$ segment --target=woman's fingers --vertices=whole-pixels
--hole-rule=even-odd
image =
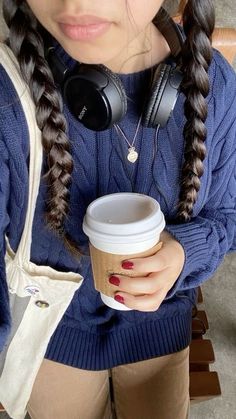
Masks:
[[[150,294],[155,293],[158,287],[158,281],[157,274],[153,275],[151,274],[150,276],[144,277],[135,277],[137,278],[123,276],[121,275],[114,275],[109,278],[109,283],[113,285],[114,285],[115,289],[118,290],[135,295],[146,294]]]
[[[129,259],[122,261],[122,267],[127,270],[127,273],[131,271],[146,273],[155,272],[159,272],[171,266],[175,266],[179,269],[182,269],[184,262],[185,257],[184,250],[180,244],[175,240],[169,237],[168,241],[164,242],[160,250],[159,250],[153,255],[140,258]]]
[[[114,287],[114,298],[118,301],[123,303],[129,308],[141,311],[156,311],[159,307],[166,296],[167,293],[175,281],[175,273],[173,273],[171,269],[167,268],[166,270],[149,274],[147,277],[140,277],[136,278],[123,276],[119,275],[110,277],[109,281]]]
[[[120,275],[112,275],[109,279],[109,283],[114,286],[114,292],[118,291],[133,294],[134,296],[146,294],[149,295],[153,294],[162,289],[168,290],[173,284],[175,280],[175,273],[173,273],[171,269],[167,268],[167,269],[160,272],[156,272],[152,273],[145,277],[131,277]]]
[[[152,256],[148,256],[144,258],[139,258],[131,259],[123,261],[122,266],[123,269],[127,269],[127,271],[133,271],[145,273],[155,272],[160,271],[166,268],[168,265],[170,261],[167,252],[164,250],[166,249],[162,249]]]
[[[117,292],[115,296],[115,300],[122,303],[131,309],[147,312],[153,312],[157,310],[161,304],[165,297],[167,292],[162,289],[162,290],[153,294],[149,295],[141,295],[135,296],[127,293],[121,292]]]
[[[169,291],[176,281],[183,267],[185,257],[184,250],[180,243],[175,240],[169,233],[164,233],[162,236],[163,247],[154,255],[143,258],[128,259],[122,262],[123,269],[127,270],[127,275],[114,275],[109,278],[109,282],[114,286],[115,300],[122,302],[130,308],[142,311],[153,311],[157,310]],[[128,276],[132,271],[140,276],[136,277]]]

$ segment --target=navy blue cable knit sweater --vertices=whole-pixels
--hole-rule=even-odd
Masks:
[[[94,370],[109,368],[121,364],[147,359],[181,350],[189,344],[191,337],[191,312],[196,293],[195,288],[212,275],[222,261],[226,253],[236,249],[236,179],[236,77],[233,70],[218,52],[214,52],[214,58],[209,71],[211,86],[208,98],[209,112],[207,123],[207,156],[204,163],[205,171],[201,181],[201,188],[191,223],[176,225],[174,221],[178,199],[180,171],[183,158],[183,140],[182,131],[185,120],[183,114],[184,96],[180,95],[167,126],[159,131],[156,139],[155,130],[141,126],[135,144],[140,157],[134,165],[126,160],[128,146],[124,140],[118,137],[115,128],[96,133],[85,128],[71,115],[66,106],[64,108],[74,163],[70,210],[66,228],[83,249],[87,249],[87,239],[82,230],[82,221],[88,204],[99,196],[122,191],[132,191],[150,195],[159,201],[167,221],[167,229],[184,247],[186,259],[183,271],[160,308],[155,312],[145,313],[137,311],[123,312],[110,309],[103,304],[98,293],[94,290],[89,256],[84,256],[80,263],[76,262],[63,245],[45,226],[43,217],[46,186],[41,182],[33,225],[33,239],[30,259],[37,264],[48,265],[60,271],[73,271],[81,273],[85,278],[82,286],[76,294],[52,337],[46,354],[47,358],[76,367]],[[10,322],[5,275],[4,255],[5,251],[4,232],[8,235],[12,249],[16,249],[22,232],[27,205],[29,146],[28,132],[23,112],[12,84],[4,70],[0,67],[0,279],[0,349],[4,345],[9,329]],[[128,111],[120,125],[129,139],[133,138],[150,77],[150,69],[137,73],[120,76],[128,95]],[[71,59],[61,50],[61,57],[71,65]]]

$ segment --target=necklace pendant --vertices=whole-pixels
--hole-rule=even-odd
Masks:
[[[127,158],[129,162],[134,163],[136,162],[138,158],[138,154],[136,150],[135,151],[135,147],[130,147],[129,149],[128,147],[129,154],[128,152]]]

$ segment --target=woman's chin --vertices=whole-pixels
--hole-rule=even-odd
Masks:
[[[91,48],[91,46],[86,49],[83,45],[82,49],[80,46],[68,46],[65,44],[61,43],[62,46],[66,53],[75,60],[81,63],[88,64],[94,64],[92,65],[99,64],[108,65],[109,67],[109,63],[113,61],[113,56],[107,54],[101,53],[101,48],[98,52],[96,48]],[[93,51],[95,50],[96,52]]]

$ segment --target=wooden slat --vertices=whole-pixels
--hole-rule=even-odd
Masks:
[[[201,371],[210,371],[209,364],[197,364],[191,363],[190,362],[189,367],[190,372]]]
[[[206,313],[204,310],[198,310],[197,315],[197,316],[204,324],[207,330],[208,328],[209,330],[209,325]]]
[[[221,390],[218,376],[217,372],[207,372],[203,371],[201,372],[190,372],[190,397],[191,401],[202,401],[210,399],[221,395]]]
[[[201,287],[198,287],[198,303],[202,303],[203,301],[203,297],[201,289]]]
[[[209,329],[208,318],[207,320],[206,312],[202,310],[198,310],[195,317],[192,320],[192,339],[197,338],[201,335],[205,334],[206,330]]]
[[[195,364],[209,364],[214,362],[215,360],[214,352],[212,344],[210,340],[206,339],[193,339],[190,345],[190,354],[189,359],[190,363]]]

